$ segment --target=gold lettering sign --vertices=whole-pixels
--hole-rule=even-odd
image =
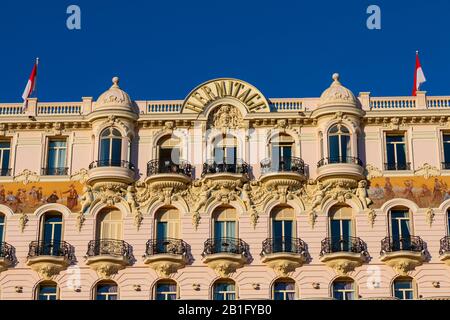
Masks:
[[[187,97],[184,102],[183,109],[185,108],[198,113],[202,112],[206,106],[213,102],[223,98],[232,97],[242,102],[247,108],[249,112],[255,112],[259,110],[268,112],[270,110],[268,102],[261,92],[253,86],[247,83],[237,79],[232,79],[224,78],[222,79],[217,79],[206,82],[195,88]]]

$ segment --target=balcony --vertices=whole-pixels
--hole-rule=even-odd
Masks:
[[[123,269],[132,262],[133,258],[132,251],[132,247],[126,242],[122,240],[108,239],[102,239],[98,240],[91,240],[88,245],[88,249],[85,257],[86,259],[86,264],[96,271],[99,276],[104,279],[109,279],[113,274],[117,274],[119,270]]]
[[[119,182],[129,184],[134,181],[135,173],[135,169],[134,165],[127,161],[121,160],[122,161],[111,160],[101,160],[92,162],[89,166],[88,177],[87,184],[94,184],[97,182]]]
[[[261,261],[270,267],[280,276],[286,276],[291,272],[295,271],[296,268],[301,266],[307,261],[307,246],[304,241],[298,238],[286,237],[277,237],[275,238],[269,238],[263,241],[262,246]]]
[[[443,237],[440,241],[440,251],[439,249],[440,260],[444,262],[449,266],[450,266],[450,236],[445,236],[447,237]]]
[[[148,161],[147,166],[147,174],[146,183],[151,184],[154,189],[162,189],[167,188],[180,189],[184,189],[188,183],[192,180],[192,168],[191,164],[187,161],[181,160],[177,163],[170,161],[166,161],[163,163],[158,159]]]
[[[276,189],[280,186],[291,187],[299,187],[301,183],[306,180],[305,170],[305,166],[304,161],[300,158],[294,157],[289,158],[281,158],[278,160],[274,160],[270,158],[266,158],[260,162],[261,170],[260,182],[265,183],[268,189]]]
[[[146,251],[144,256],[144,263],[148,265],[158,273],[162,277],[167,277],[171,274],[176,272],[185,266],[187,262],[188,247],[187,243],[179,239],[167,238],[165,239],[150,239],[146,244]]]
[[[4,271],[5,270],[13,264],[15,258],[14,257],[14,247],[9,244],[5,242],[0,242],[0,272]]]
[[[424,262],[425,258],[426,246],[424,242],[420,237],[414,236],[408,236],[410,237],[398,238],[385,237],[381,242],[380,260],[390,266],[398,273],[402,275],[407,275],[408,272],[413,270]]]
[[[243,267],[248,260],[249,256],[249,249],[248,244],[241,239],[237,238],[209,238],[204,245],[204,250],[202,254],[203,260],[209,267],[216,271],[216,273],[223,277],[227,277],[237,269]]]
[[[203,164],[202,177],[212,180],[235,180],[233,181],[242,180],[247,180],[249,171],[249,165],[241,159],[237,159],[235,160],[231,159],[229,160],[225,159],[219,162],[213,159],[209,159]]]
[[[0,176],[11,176],[11,170],[12,172],[11,168],[0,168]]]
[[[64,176],[68,175],[68,167],[60,167],[56,168],[42,168],[41,171],[41,175],[44,176]]]
[[[339,275],[345,275],[366,262],[369,256],[366,243],[358,237],[349,237],[347,238],[325,238],[321,243],[320,261],[324,263],[329,267],[334,269]]]
[[[407,163],[384,163],[384,170],[389,171],[407,171],[411,170],[411,166],[410,162],[405,162]]]
[[[442,170],[450,170],[450,162],[442,162],[441,165]]]
[[[362,161],[356,157],[333,157],[321,159],[317,164],[317,179],[320,181],[332,180],[337,178],[341,180],[347,179],[351,182],[356,182],[364,178],[364,170]]]
[[[26,264],[39,274],[44,279],[48,280],[62,271],[67,269],[68,266],[75,260],[73,247],[65,241],[32,241],[29,246],[29,250]]]

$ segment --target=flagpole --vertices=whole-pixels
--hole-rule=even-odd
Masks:
[[[39,57],[37,57],[36,60],[36,71],[35,84],[34,86],[35,96],[37,99],[37,80],[38,76],[37,78],[38,73]]]

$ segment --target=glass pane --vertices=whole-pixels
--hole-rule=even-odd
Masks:
[[[236,164],[236,147],[227,147],[226,150],[226,163],[229,164]]]
[[[341,233],[340,220],[331,220],[331,229],[330,227],[331,233],[331,248],[332,252],[340,251],[340,245]]]
[[[339,150],[339,136],[335,135],[337,136],[330,136],[329,139],[329,151],[330,149],[329,156],[329,161],[330,163],[334,163],[339,162],[339,155],[340,157]]]
[[[398,144],[396,145],[397,149],[397,163],[398,163],[400,168],[404,167],[406,164],[406,154],[405,145],[403,144]]]
[[[39,287],[39,295],[38,299],[41,300],[56,300],[57,287],[53,285],[44,285]]]
[[[448,134],[447,134],[443,136],[444,144],[443,142],[444,160],[445,163],[449,163],[450,161],[450,135]],[[446,167],[445,167],[446,169],[448,168]]]
[[[9,167],[10,150],[8,149],[4,150],[3,151],[3,156],[1,166],[1,168],[6,169],[10,168]]]
[[[121,158],[121,154],[122,140],[120,139],[113,139],[112,142],[112,151],[111,158],[113,167],[114,166],[120,166]]]
[[[341,153],[340,155],[342,159],[342,161],[346,161],[347,156],[349,156],[350,142],[350,137],[345,135],[342,135],[341,138]]]
[[[106,161],[110,159],[109,153],[110,149],[110,140],[108,139],[102,139],[101,142],[100,147],[100,151],[99,160],[102,161]]]
[[[392,144],[387,144],[386,148],[387,154],[387,163],[390,164],[395,164],[395,158],[394,145]]]

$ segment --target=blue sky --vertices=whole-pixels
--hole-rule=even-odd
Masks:
[[[38,82],[38,96],[41,101],[79,101],[83,95],[96,97],[110,86],[112,76],[117,75],[121,77],[121,86],[135,99],[183,99],[195,86],[209,79],[220,77],[235,77],[252,83],[268,97],[317,97],[330,84],[332,72],[339,72],[343,83],[355,92],[371,91],[373,95],[410,95],[413,82],[415,50],[419,49],[422,64],[427,80],[423,87],[431,95],[450,95],[450,0],[399,0],[393,1],[375,0],[307,1],[299,0],[257,1],[235,0],[217,1],[89,0],[55,1],[47,0],[33,1],[1,0],[0,6],[0,102],[19,102],[36,55],[41,59]],[[81,30],[73,31],[66,29],[66,8],[74,3],[81,8]],[[366,29],[366,9],[371,3],[381,7],[381,30]]]

